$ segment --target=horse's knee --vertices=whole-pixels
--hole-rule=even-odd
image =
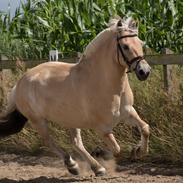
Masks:
[[[72,144],[73,144],[75,148],[79,148],[79,149],[83,148],[83,144],[82,143],[79,139],[75,137],[75,138],[72,139]]]
[[[80,129],[73,129],[69,131],[71,132],[70,133],[71,141],[74,147],[78,149],[83,149],[84,148],[82,140],[80,133]]]
[[[116,158],[118,158],[120,155],[121,150],[119,146],[118,149],[117,147],[113,153],[113,156]]]
[[[147,138],[149,137],[150,133],[150,129],[148,124],[145,124],[143,128],[142,126],[142,135]]]
[[[136,119],[138,115],[135,110],[133,106],[129,105],[125,105],[121,110],[121,117],[124,121],[125,122],[132,126],[136,126],[136,122],[134,121],[135,117]]]
[[[118,156],[120,153],[121,149],[119,145],[117,143],[113,150],[113,154],[114,156]]]

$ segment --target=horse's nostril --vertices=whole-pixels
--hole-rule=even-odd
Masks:
[[[139,75],[143,76],[144,74],[145,76],[145,72],[141,69],[140,71],[139,69]]]

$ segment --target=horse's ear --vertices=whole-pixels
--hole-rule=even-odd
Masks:
[[[121,17],[117,15],[116,15],[111,18],[110,19],[108,25],[108,27],[113,27],[111,26],[117,25],[117,24],[121,19]]]
[[[122,25],[122,20],[120,20],[122,19],[118,20],[117,25],[117,27],[121,27]]]
[[[135,20],[131,19],[130,19],[128,23],[128,27],[133,30],[138,30],[138,28],[139,22]]]

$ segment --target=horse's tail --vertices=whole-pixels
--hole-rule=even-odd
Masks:
[[[20,113],[16,108],[15,101],[15,94],[16,86],[15,86],[12,91],[9,97],[8,105],[7,109],[5,113],[0,114],[0,137],[4,137],[10,135],[20,132],[24,126],[27,120],[27,118]]]

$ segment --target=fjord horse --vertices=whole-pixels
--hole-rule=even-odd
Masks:
[[[137,126],[141,134],[141,139],[139,143],[135,148],[134,153],[135,158],[148,152],[149,130],[149,125],[139,117],[133,106],[133,94],[128,81],[127,71],[134,71],[139,80],[146,80],[150,72],[150,67],[143,57],[142,41],[138,37],[138,27],[136,22],[131,19],[121,20],[123,19],[112,19],[109,24],[109,27],[102,31],[86,48],[82,56],[77,64],[73,64],[57,62],[44,63],[39,65],[25,73],[21,79],[17,83],[10,94],[8,106],[5,114],[1,115],[0,122],[0,136],[2,137],[19,132],[23,128],[25,123],[29,119],[32,125],[42,137],[45,144],[53,150],[59,157],[63,158],[66,166],[71,173],[75,174],[79,174],[79,167],[77,162],[62,148],[57,147],[49,134],[47,125],[48,121],[52,121],[69,129],[74,147],[87,161],[96,175],[103,175],[106,171],[104,167],[89,154],[82,143],[81,133],[81,129],[85,128],[89,129],[93,129],[97,131],[108,147],[115,155],[119,154],[120,148],[113,134],[113,127],[122,120],[131,125]]]

